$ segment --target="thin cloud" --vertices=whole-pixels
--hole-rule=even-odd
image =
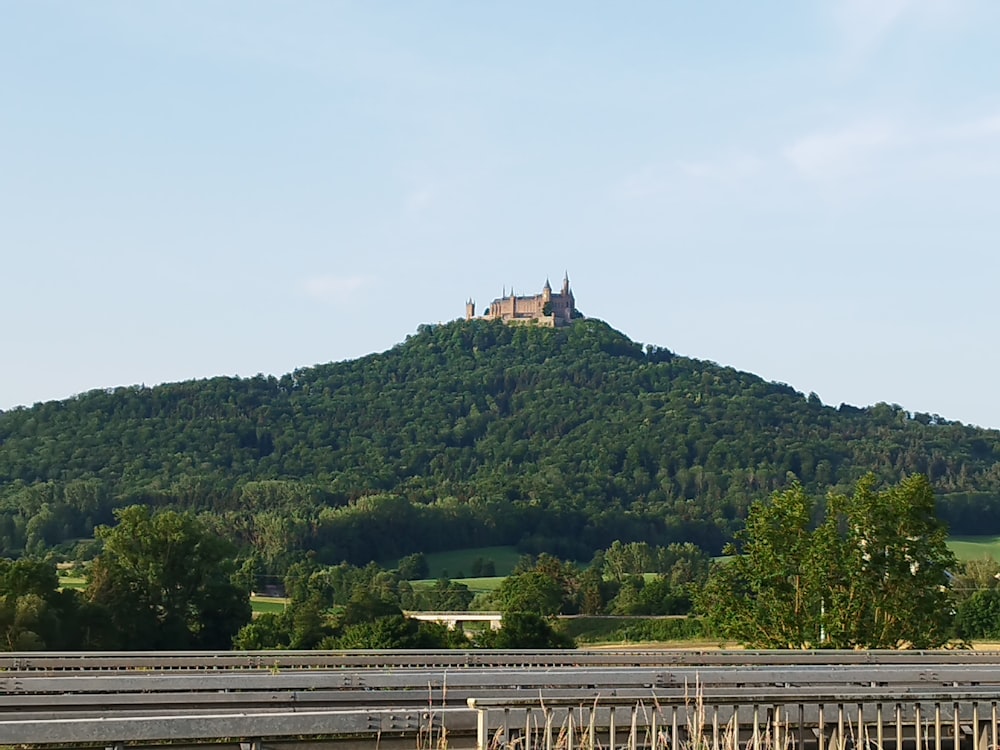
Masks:
[[[849,69],[861,67],[903,24],[917,23],[923,33],[935,34],[958,23],[965,23],[976,3],[968,0],[834,0],[832,15],[845,45],[844,56],[841,63]]]
[[[306,295],[315,299],[338,302],[342,302],[350,300],[356,292],[366,286],[367,278],[360,276],[347,276],[323,275],[309,278],[302,282],[302,288]]]
[[[841,177],[863,170],[881,151],[894,145],[897,139],[893,127],[884,122],[873,122],[852,126],[838,131],[815,133],[800,138],[784,151],[784,156],[801,175],[812,179],[827,179]]]

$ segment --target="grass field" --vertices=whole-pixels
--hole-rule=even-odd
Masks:
[[[253,613],[257,614],[264,613],[274,613],[283,611],[287,604],[288,600],[283,598],[271,597],[251,597],[251,606]]]
[[[948,538],[947,545],[960,561],[965,561],[990,557],[1000,561],[1000,536],[957,536]]]

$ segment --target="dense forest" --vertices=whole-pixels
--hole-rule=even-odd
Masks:
[[[601,321],[588,319],[561,330],[472,320],[422,327],[390,351],[273,377],[231,378],[89,392],[70,399],[0,412],[0,557],[82,545],[74,554],[85,553],[95,525],[113,523],[113,509],[134,504],[195,511],[272,571],[283,571],[307,549],[319,563],[387,561],[413,552],[516,543],[523,551],[585,560],[617,539],[658,545],[690,541],[715,554],[741,525],[751,502],[787,485],[793,475],[813,494],[846,489],[868,471],[889,483],[916,471],[928,476],[937,495],[939,513],[955,533],[1000,533],[1000,434],[883,403],[864,408],[825,406],[815,397],[734,369],[633,342]]]

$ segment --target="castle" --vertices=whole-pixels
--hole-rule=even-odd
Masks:
[[[501,320],[507,323],[533,322],[539,325],[550,327],[559,327],[568,325],[582,316],[575,308],[575,300],[566,274],[563,280],[561,292],[554,294],[547,279],[540,295],[517,297],[512,289],[509,296],[504,289],[503,296],[494,300],[485,310],[482,317],[487,320]],[[466,321],[475,318],[475,302],[470,299],[466,305]]]

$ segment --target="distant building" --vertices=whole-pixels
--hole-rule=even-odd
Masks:
[[[488,320],[501,320],[508,323],[534,322],[539,325],[551,327],[559,327],[568,325],[582,316],[575,308],[575,301],[567,275],[564,276],[561,292],[557,293],[553,292],[547,279],[541,293],[533,296],[516,296],[512,288],[509,296],[505,290],[503,296],[494,300],[484,311],[482,318]],[[470,299],[466,305],[466,319],[470,320],[476,317],[475,302]]]

